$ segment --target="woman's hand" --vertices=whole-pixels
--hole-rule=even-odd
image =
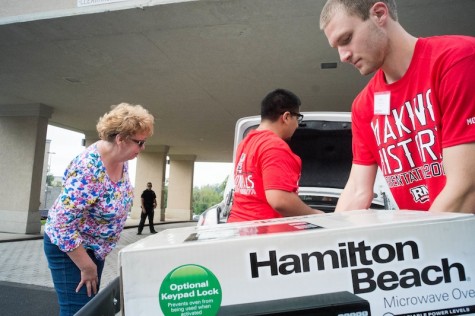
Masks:
[[[98,281],[97,266],[91,261],[91,265],[84,266],[81,270],[81,280],[76,289],[76,292],[79,292],[82,286],[85,285],[87,290],[87,294],[89,298],[93,294],[97,294],[98,288]]]
[[[76,288],[76,292],[79,292],[83,285],[85,285],[87,290],[87,294],[90,298],[92,294],[97,294],[98,288],[98,276],[97,267],[93,260],[89,256],[85,248],[81,245],[72,251],[67,253],[71,259],[76,265],[81,272],[81,280]]]

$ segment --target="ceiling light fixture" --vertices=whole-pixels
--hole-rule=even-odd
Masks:
[[[328,62],[324,63],[321,63],[321,69],[333,69],[337,68],[337,62]]]
[[[74,84],[78,83],[82,83],[83,82],[79,79],[72,77],[63,77],[65,78],[62,78],[70,83],[74,83]]]

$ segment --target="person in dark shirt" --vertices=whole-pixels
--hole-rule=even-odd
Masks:
[[[141,235],[145,224],[146,219],[148,216],[150,231],[153,234],[157,233],[154,228],[153,220],[154,216],[154,210],[157,206],[156,195],[152,188],[152,183],[148,181],[147,185],[147,189],[142,192],[141,199],[141,208],[142,206],[141,218],[138,229],[138,235]]]

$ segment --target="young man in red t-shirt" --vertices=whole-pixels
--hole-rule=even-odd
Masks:
[[[397,20],[395,0],[328,0],[320,17],[320,27],[325,33],[331,46],[338,49],[341,61],[353,64],[364,75],[376,73],[354,101],[352,109],[353,153],[353,163],[349,179],[337,205],[336,211],[367,208],[371,203],[376,172],[379,165],[400,209],[475,213],[475,89],[475,38],[464,36],[443,36],[424,38],[417,38],[407,33]]]
[[[297,193],[301,170],[301,159],[292,152],[286,141],[291,138],[303,116],[299,113],[300,99],[292,92],[282,89],[278,89],[268,94],[261,103],[261,122],[258,128],[250,132],[237,147],[234,177],[235,188],[233,205],[227,222],[234,222],[265,219],[322,213],[322,211],[312,209],[301,200]]]

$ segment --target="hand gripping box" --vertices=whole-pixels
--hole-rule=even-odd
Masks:
[[[438,213],[409,211],[364,210],[357,211],[202,227],[191,227],[165,230],[126,247],[119,252],[122,299],[122,313],[128,316],[151,315],[335,315],[349,316],[382,315],[430,316],[441,315],[464,315],[475,314],[475,216],[468,214]]]

